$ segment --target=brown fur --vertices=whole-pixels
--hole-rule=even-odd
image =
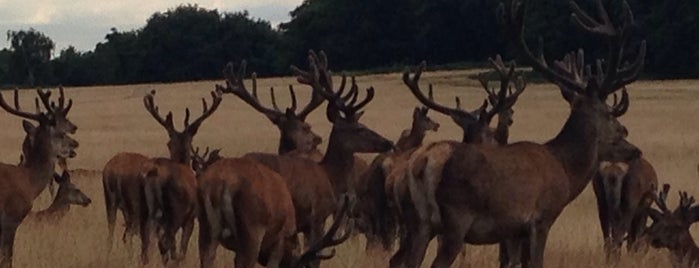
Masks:
[[[666,199],[670,188],[669,184],[665,184],[660,196],[653,194],[653,199],[660,209],[660,211],[652,208],[648,209],[649,214],[653,221],[652,225],[646,229],[644,234],[647,241],[655,248],[667,248],[673,256],[672,263],[674,267],[699,267],[699,248],[694,241],[689,230],[692,224],[699,220],[699,206],[693,205],[695,201],[694,196],[689,196],[686,192],[680,191],[680,202],[678,206],[674,211],[670,211],[666,205]]]
[[[278,266],[284,258],[291,256],[296,246],[296,234],[295,213],[286,183],[279,174],[251,159],[239,158],[225,158],[212,164],[200,177],[199,196],[201,207],[199,219],[200,226],[199,247],[202,267],[212,267],[217,247],[219,243],[228,249],[236,252],[235,267],[252,267],[257,263],[271,267]],[[229,207],[230,211],[222,211]]]
[[[89,205],[91,203],[91,199],[70,181],[70,174],[65,170],[62,175],[54,174],[55,181],[57,181],[58,187],[56,194],[53,201],[49,207],[45,209],[28,215],[26,220],[36,222],[54,222],[58,221],[68,213],[71,205],[80,205],[84,207]]]
[[[19,166],[0,163],[0,232],[2,236],[0,240],[0,267],[12,267],[12,262],[14,240],[17,229],[32,208],[34,199],[42,192],[53,178],[55,165],[59,158],[73,158],[76,154],[74,149],[78,147],[78,142],[66,135],[66,132],[56,129],[56,121],[51,106],[44,107],[49,111],[33,114],[21,111],[17,104],[18,94],[15,90],[15,109],[9,106],[0,93],[0,106],[7,112],[20,117],[36,121],[40,124],[36,127],[27,121],[23,121],[24,128],[29,138],[29,144],[25,144],[29,150],[25,153],[23,165]],[[44,91],[36,91],[41,95]]]
[[[627,247],[630,252],[638,251],[640,245],[635,244],[641,236],[646,225],[647,217],[646,212],[650,204],[644,197],[657,187],[657,176],[651,164],[643,158],[627,162],[602,162],[593,181],[593,188],[596,196],[600,222],[605,243],[605,249],[608,255],[612,260],[618,258],[622,242],[627,239]]]

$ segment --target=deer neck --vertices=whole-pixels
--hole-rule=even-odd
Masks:
[[[426,135],[425,131],[414,126],[409,130],[408,135],[402,136],[398,141],[396,146],[398,151],[406,151],[421,145]]]
[[[350,177],[354,163],[354,152],[344,146],[343,141],[338,140],[338,138],[331,133],[326,153],[320,163],[326,172],[332,184],[336,194],[339,198],[339,194],[346,193],[350,188]]]
[[[36,213],[35,216],[36,218],[41,219],[51,218],[56,220],[62,218],[69,212],[70,208],[70,204],[65,204],[59,201],[57,196],[49,207]]]
[[[28,149],[23,165],[23,166],[29,170],[31,190],[30,194],[34,199],[41,193],[53,178],[54,170],[57,159],[56,158],[55,153],[51,148],[49,142],[44,139],[38,137],[34,139],[37,141],[33,148]],[[35,135],[42,135],[40,132]],[[37,130],[40,131],[47,131],[45,130]]]
[[[558,159],[563,166],[568,176],[570,191],[569,201],[571,201],[580,194],[587,185],[594,174],[597,161],[598,149],[598,131],[595,125],[591,121],[586,113],[577,109],[573,109],[565,124],[559,134],[552,140],[546,143],[547,147]]]
[[[509,126],[506,122],[502,122],[505,120],[499,120],[497,126],[494,131],[494,138],[497,142],[500,145],[504,145],[508,144],[509,134]]]
[[[296,150],[296,146],[293,140],[289,137],[283,133],[282,134],[280,138],[278,150],[278,154],[283,155],[292,151]]]

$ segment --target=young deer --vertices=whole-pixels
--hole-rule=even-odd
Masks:
[[[296,215],[297,230],[305,235],[310,242],[316,241],[322,233],[325,219],[336,210],[336,197],[350,191],[355,152],[383,152],[392,149],[392,143],[358,122],[361,115],[360,109],[369,103],[373,97],[374,92],[373,88],[368,89],[366,99],[357,102],[358,87],[356,83],[352,84],[348,94],[343,95],[347,78],[343,76],[339,89],[335,93],[333,89],[332,78],[328,69],[325,55],[321,51],[320,56],[310,52],[311,70],[307,72],[295,69],[302,83],[312,85],[313,90],[329,101],[326,112],[328,119],[333,125],[327,150],[323,158],[319,163],[309,159],[272,154],[258,153],[250,153],[243,157],[253,159],[280,173],[287,183],[291,193]],[[228,79],[227,88],[221,91],[235,91],[242,95],[249,95],[240,75],[244,72],[232,70],[233,66],[229,65],[224,73]]]
[[[1,93],[0,96],[0,106],[9,113],[22,118],[38,122],[38,127],[27,121],[23,121],[24,130],[30,136],[26,145],[27,150],[24,154],[24,163],[20,166],[0,163],[0,215],[0,232],[2,236],[0,240],[0,267],[12,267],[13,245],[17,228],[31,210],[33,201],[46,187],[49,182],[53,177],[55,165],[59,158],[71,158],[76,156],[75,150],[79,143],[56,128],[57,124],[55,115],[48,106],[46,112],[30,113],[22,111],[19,106],[17,89],[14,91],[15,109],[8,105]]]
[[[464,242],[477,245],[504,243],[509,256],[503,266],[516,265],[523,259],[526,266],[543,268],[543,256],[549,230],[566,205],[576,198],[587,185],[597,169],[599,160],[614,157],[625,161],[640,157],[640,150],[626,141],[627,131],[617,120],[609,106],[604,102],[607,97],[636,79],[643,65],[646,43],[642,43],[632,64],[622,64],[622,49],[628,40],[633,23],[633,17],[628,5],[624,4],[622,25],[613,25],[601,2],[597,1],[601,23],[594,20],[573,3],[573,20],[581,28],[609,41],[610,51],[606,59],[598,59],[594,73],[591,67],[585,65],[583,51],[569,54],[562,60],[549,64],[542,55],[536,56],[530,51],[523,37],[526,1],[514,0],[506,9],[504,3],[499,9],[500,18],[523,58],[548,80],[559,85],[563,97],[570,105],[571,113],[558,135],[546,143],[519,142],[501,146],[494,146],[458,143],[446,141],[431,145],[434,149],[448,148],[449,155],[441,168],[433,170],[429,159],[410,162],[408,177],[411,196],[417,215],[405,263],[407,267],[418,267],[422,261],[429,241],[436,235],[441,235],[441,241],[433,267],[449,267],[462,249]],[[628,96],[624,93],[619,105],[628,106]],[[521,249],[529,249],[526,254]]]
[[[694,205],[695,200],[693,196],[689,196],[686,192],[680,191],[680,202],[678,206],[674,211],[670,211],[666,205],[666,199],[670,188],[669,184],[665,184],[661,193],[658,195],[653,192],[653,200],[660,209],[660,211],[652,208],[648,208],[648,212],[653,222],[651,226],[646,229],[644,234],[650,245],[656,248],[665,248],[669,249],[673,256],[673,267],[695,267],[699,266],[699,250],[691,235],[689,230],[690,226],[699,220],[699,206]]]
[[[600,224],[604,239],[608,260],[616,260],[620,256],[622,243],[626,239],[628,251],[633,252],[638,251],[640,246],[637,242],[642,234],[648,217],[646,212],[650,204],[644,197],[656,187],[658,182],[656,173],[651,164],[644,157],[629,161],[602,161],[598,170],[592,182],[597,201]]]
[[[58,189],[50,206],[43,210],[28,215],[29,221],[42,222],[49,222],[47,221],[55,222],[64,217],[69,211],[71,205],[79,205],[85,207],[91,204],[91,199],[70,181],[70,175],[67,170],[64,170],[61,175],[54,174],[54,179],[58,185]]]

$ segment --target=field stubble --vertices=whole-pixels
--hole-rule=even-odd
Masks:
[[[132,244],[123,244],[120,239],[123,228],[117,228],[115,243],[109,252],[106,243],[106,226],[100,170],[109,158],[121,151],[139,152],[151,156],[167,156],[166,133],[143,108],[142,97],[148,90],[156,89],[155,100],[161,111],[172,110],[180,129],[185,106],[195,115],[201,112],[201,97],[209,98],[209,93],[218,81],[188,83],[69,88],[65,92],[75,102],[69,118],[79,126],[76,138],[80,143],[77,157],[70,161],[71,168],[82,171],[73,173],[73,181],[94,200],[88,208],[76,207],[59,222],[45,223],[27,222],[19,228],[15,245],[15,266],[21,267],[137,267],[139,240],[134,238]],[[630,86],[631,108],[621,120],[630,131],[629,139],[640,147],[657,170],[661,182],[670,182],[675,190],[683,189],[699,196],[699,127],[696,123],[699,112],[699,81],[641,81]],[[604,256],[593,194],[589,186],[563,213],[551,231],[545,258],[547,267],[604,267]],[[238,156],[251,151],[276,152],[278,132],[264,117],[231,95],[225,95],[221,107],[204,123],[194,141],[194,145],[221,148],[224,156]],[[567,105],[553,86],[531,84],[515,107],[515,123],[512,128],[511,141],[528,140],[543,142],[557,133],[568,113]],[[360,87],[375,86],[377,95],[361,121],[389,138],[396,139],[402,129],[409,127],[412,109],[418,103],[401,82],[399,73],[358,77]],[[460,96],[465,107],[478,107],[485,95],[475,80],[467,80],[468,71],[425,73],[421,81],[434,83],[436,100],[452,106],[454,96]],[[365,254],[363,238],[354,238],[338,248],[337,256],[324,267],[386,267],[390,254],[379,252]],[[0,147],[4,148],[0,161],[12,164],[18,162],[23,134],[19,119],[2,112],[0,122],[5,128],[0,134]],[[493,246],[480,247],[466,246],[455,267],[497,267],[497,248]],[[645,256],[623,256],[621,267],[657,267],[670,265],[667,251],[652,250]],[[446,116],[430,113],[442,126],[438,133],[429,133],[427,140],[459,139],[461,132]],[[293,78],[274,78],[258,80],[260,99],[269,102],[268,87],[285,89]],[[331,126],[324,117],[324,106],[309,116],[308,121],[316,132],[327,138]],[[199,265],[195,231],[184,266],[191,267]],[[216,266],[231,266],[233,254],[219,249]],[[34,91],[21,91],[22,107],[33,107]],[[45,192],[35,203],[34,210],[45,208],[51,200]],[[302,102],[308,99],[309,89],[297,86],[297,95]],[[278,90],[278,102],[284,106],[289,101],[286,92]],[[434,256],[435,246],[433,242],[426,258],[426,267]],[[679,198],[672,193],[669,201],[673,208]],[[159,258],[153,258],[153,267],[160,267]]]

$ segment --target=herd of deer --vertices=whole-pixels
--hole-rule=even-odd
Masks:
[[[592,181],[608,260],[618,259],[624,240],[630,252],[638,252],[647,244],[672,250],[676,265],[699,265],[699,251],[689,232],[690,225],[699,219],[699,207],[693,206],[694,198],[681,191],[679,208],[670,212],[665,203],[670,186],[666,184],[657,194],[657,178],[652,166],[641,155],[641,151],[626,140],[627,130],[616,120],[628,110],[629,98],[625,86],[635,81],[644,63],[645,43],[641,43],[635,54],[625,53],[635,21],[628,5],[624,0],[620,17],[612,21],[601,0],[597,0],[597,18],[591,17],[572,1],[572,20],[580,29],[607,42],[609,50],[605,58],[596,58],[593,65],[586,65],[583,51],[572,52],[559,61],[547,62],[542,52],[533,54],[524,39],[526,0],[515,0],[498,8],[499,19],[525,62],[546,79],[558,86],[563,97],[570,105],[570,115],[558,135],[543,144],[508,141],[516,101],[527,85],[521,73],[498,56],[490,60],[500,88],[491,88],[488,74],[478,78],[488,95],[479,109],[464,111],[457,97],[454,109],[435,102],[431,84],[426,96],[418,83],[426,63],[402,74],[407,89],[427,108],[414,108],[412,128],[405,130],[395,144],[358,122],[376,91],[370,87],[361,101],[357,82],[343,75],[336,87],[324,53],[309,52],[309,70],[292,67],[300,83],[311,87],[311,100],[299,112],[294,89],[290,87],[291,107],[280,109],[271,90],[272,107],[266,107],[258,100],[256,78],[252,73],[250,90],[245,86],[246,64],[227,65],[223,72],[226,83],[211,92],[211,104],[204,98],[202,115],[190,122],[190,111],[186,108],[183,131],[176,131],[171,111],[163,117],[156,104],[154,90],[142,98],[145,108],[167,132],[170,157],[153,157],[127,152],[117,154],[106,163],[102,173],[109,236],[108,243],[111,248],[118,210],[125,221],[124,241],[137,234],[141,240],[141,261],[148,264],[151,239],[155,238],[164,263],[180,260],[185,256],[196,218],[199,223],[199,250],[201,267],[212,267],[218,245],[236,252],[235,267],[316,267],[335,253],[322,252],[358,233],[367,237],[367,250],[379,245],[389,251],[397,240],[400,246],[389,262],[391,267],[420,267],[429,241],[438,236],[439,248],[432,267],[450,267],[466,242],[475,245],[500,244],[500,267],[542,267],[548,232],[564,208]],[[36,114],[21,110],[16,90],[12,108],[0,94],[0,108],[23,119],[25,134],[20,165],[0,164],[0,251],[3,267],[11,267],[15,230],[29,214],[34,199],[54,180],[60,185],[50,208],[32,215],[36,218],[60,217],[72,204],[87,205],[92,201],[70,182],[66,160],[75,157],[78,144],[71,136],[78,128],[66,117],[72,106],[61,89],[57,104],[49,99],[52,92],[37,90]],[[200,153],[191,143],[202,123],[220,107],[224,94],[232,94],[266,116],[281,132],[278,153],[250,153],[240,157],[221,157],[219,149]],[[428,131],[437,131],[440,125],[426,116],[430,109],[449,116],[464,131],[462,140],[421,144]],[[327,101],[326,117],[332,126],[325,154],[316,149],[322,140],[304,120],[309,114]],[[370,166],[353,153],[379,153]],[[180,247],[178,252],[175,234],[181,230]],[[326,232],[325,223],[330,216],[335,220]],[[54,172],[57,163],[63,170],[61,176]],[[494,129],[489,125],[497,115],[498,123]],[[613,104],[607,104],[608,96],[613,95]],[[653,221],[647,228],[647,217]]]

